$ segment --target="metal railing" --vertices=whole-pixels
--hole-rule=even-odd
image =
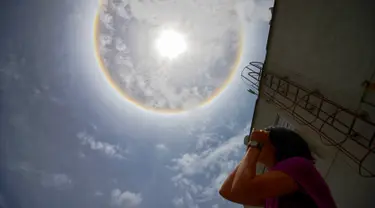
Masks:
[[[252,62],[245,67],[241,74],[242,79],[250,86],[249,92],[259,95],[290,114],[298,123],[309,127],[319,135],[322,143],[326,145],[335,147],[358,165],[359,174],[364,177],[375,177],[375,167],[365,163],[369,157],[375,157],[375,123],[365,116],[354,112],[324,97],[319,91],[313,91],[305,88],[285,77],[281,77],[275,74],[267,73],[262,70],[263,66],[262,62]]]

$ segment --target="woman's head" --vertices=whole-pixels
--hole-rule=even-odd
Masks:
[[[268,139],[264,142],[264,146],[261,153],[258,161],[268,166],[271,166],[278,162],[282,161],[289,158],[296,157],[302,157],[310,160],[314,160],[308,145],[304,139],[294,131],[285,128],[279,127],[271,127],[266,129],[266,132],[268,132]]]

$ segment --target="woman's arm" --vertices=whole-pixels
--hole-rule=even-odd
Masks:
[[[242,180],[245,178],[249,180],[253,179],[256,175],[256,164],[258,160],[260,154],[260,150],[257,148],[249,148],[245,155],[243,159],[243,161],[239,166],[237,173],[234,178],[232,186],[232,190],[239,189],[243,186]]]
[[[239,165],[237,165],[237,166],[227,178],[222,185],[219,191],[220,195],[224,197],[225,198],[230,195],[232,187],[233,182],[235,175],[236,174],[239,167]]]
[[[255,177],[256,173],[256,163],[259,156],[260,151],[256,148],[249,148],[245,155],[238,166],[235,169],[228,177],[224,182],[219,192],[221,196],[222,196],[228,200],[238,203],[255,206],[259,206],[264,204],[264,199],[249,197],[248,198],[245,203],[237,198],[233,193],[238,191],[238,189],[243,189],[241,182],[242,183],[243,178],[251,179]]]
[[[226,180],[221,188],[219,193],[225,198],[233,202],[246,205],[258,206],[264,204],[266,198],[276,197],[294,192],[298,189],[297,183],[288,175],[280,171],[271,171],[258,176],[256,176],[256,163],[260,154],[260,150],[256,148],[250,148],[236,169]],[[230,189],[228,184],[232,184]]]

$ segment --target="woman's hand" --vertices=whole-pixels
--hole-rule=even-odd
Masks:
[[[257,158],[257,161],[263,164],[268,164],[268,166],[271,166],[271,163],[274,163],[273,158],[272,160],[274,149],[269,139],[269,133],[268,131],[260,130],[253,130],[250,136],[249,142],[251,141],[255,141],[259,143],[261,147],[262,148],[252,151],[253,152],[258,152],[258,154],[253,153],[252,156]],[[252,149],[250,143],[248,143],[247,150],[248,154],[250,149],[251,151]]]
[[[268,142],[269,142],[268,136],[269,138],[269,132],[262,130],[253,130],[250,136],[250,141],[253,140],[251,141],[256,141],[260,143],[264,144]]]
[[[248,144],[251,141],[256,141],[264,145],[265,145],[269,143],[269,132],[262,130],[253,130],[251,134],[250,133],[250,138],[248,140]],[[248,148],[249,150],[249,145]]]

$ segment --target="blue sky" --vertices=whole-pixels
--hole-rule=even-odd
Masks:
[[[237,163],[244,151],[242,138],[249,130],[256,97],[248,93],[246,85],[240,79],[240,70],[250,61],[264,61],[265,47],[269,28],[263,10],[271,1],[238,1],[234,6],[244,37],[241,59],[234,78],[218,97],[204,107],[196,107],[182,114],[170,115],[143,110],[123,99],[108,83],[100,71],[93,50],[93,23],[98,5],[96,1],[18,1],[3,2],[0,11],[0,82],[0,122],[0,169],[0,207],[36,207],[40,208],[79,207],[188,207],[241,207],[225,201],[218,196],[217,190],[226,175]],[[211,53],[202,56],[220,58],[211,48],[201,48]],[[141,1],[137,6],[146,8],[151,1]],[[215,10],[220,1],[212,1],[211,7]],[[211,27],[220,32],[220,27]],[[204,38],[217,38],[209,35]],[[202,31],[207,35],[211,31]]]

